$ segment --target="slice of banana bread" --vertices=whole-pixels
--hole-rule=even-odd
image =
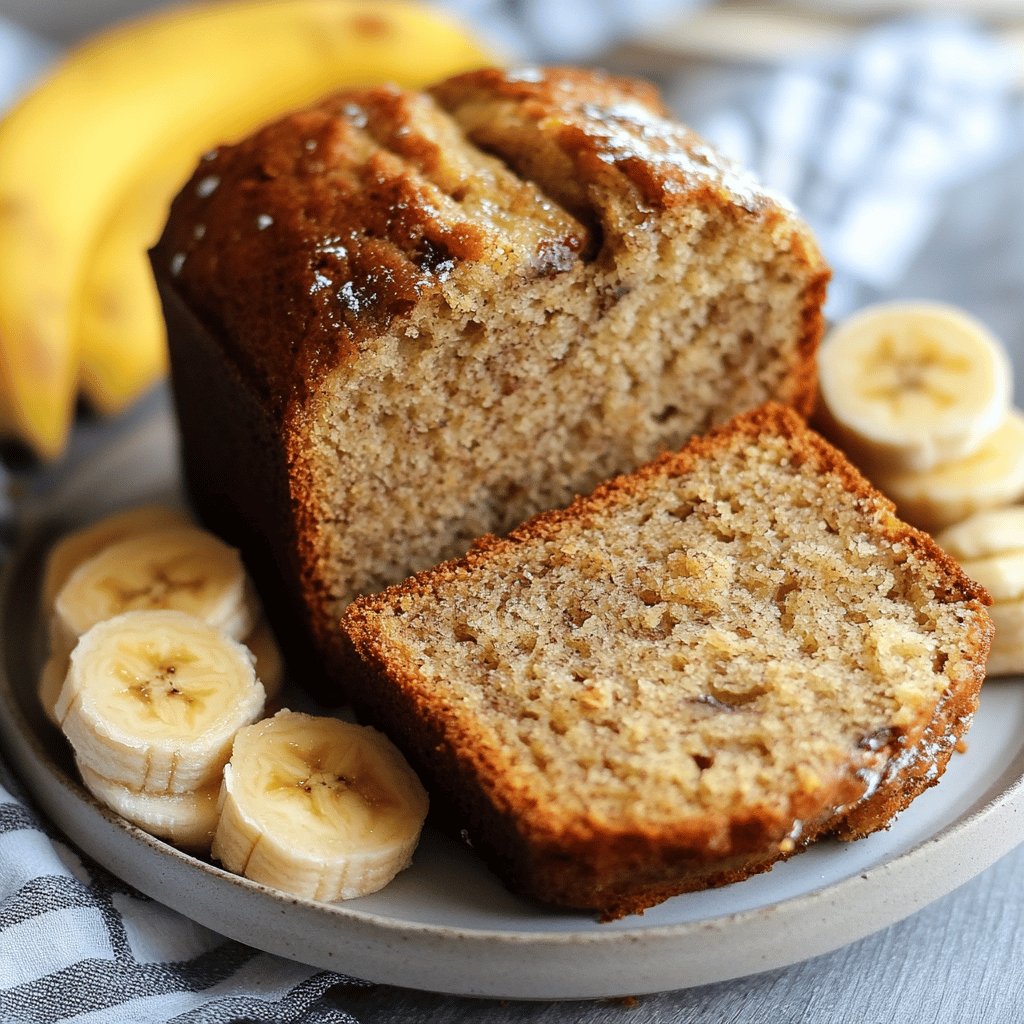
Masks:
[[[539,510],[556,506],[770,395],[808,410],[827,269],[800,218],[668,117],[651,86],[588,71],[483,71],[454,79],[423,95],[384,87],[340,94],[208,156],[177,200],[152,260],[167,314],[174,389],[188,485],[203,517],[263,567],[264,592],[279,593],[282,580],[328,647],[346,602],[464,550],[481,532],[506,530]]]
[[[828,831],[852,839],[888,825],[894,814],[938,779],[975,710],[991,636],[986,596],[928,537],[897,520],[892,505],[790,410],[768,404],[559,510],[533,518],[503,539],[485,538],[467,555],[350,605],[342,621],[365,672],[359,695],[427,778],[436,805],[454,806],[473,844],[513,889],[556,905],[592,909],[608,918],[640,910],[679,892],[731,882],[765,869]]]

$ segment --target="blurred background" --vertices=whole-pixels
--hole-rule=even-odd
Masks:
[[[634,0],[630,3],[602,0],[441,0],[433,6],[448,7],[486,27],[487,21],[508,27],[528,40],[535,29],[555,49],[577,48],[581,50],[622,40],[622,36],[648,28],[656,30],[643,38],[642,45],[670,62],[676,57],[758,60],[787,59],[802,51],[843,44],[849,33],[881,19],[917,14],[948,14],[976,17],[1003,34],[1024,42],[1024,9],[1018,0],[790,0],[757,3],[750,0],[710,3],[699,0]],[[117,19],[171,4],[162,0],[2,0],[0,15],[58,43],[66,44]],[[552,40],[552,35],[562,32],[571,40]]]

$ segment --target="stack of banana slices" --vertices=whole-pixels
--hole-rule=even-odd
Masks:
[[[267,702],[276,700],[283,682],[283,659],[237,551],[171,509],[153,506],[118,514],[63,538],[50,552],[42,584],[42,611],[49,625],[50,654],[41,674],[39,693],[43,709],[69,740],[84,784],[103,803],[152,834],[202,856],[210,853],[231,871],[297,895],[324,900],[346,899],[378,890],[409,864],[427,811],[427,796],[414,773],[388,739],[371,728],[284,710],[265,720]]]
[[[876,304],[840,324],[824,339],[819,356],[822,425],[880,490],[893,499],[903,519],[934,534],[938,543],[992,595],[996,635],[988,667],[989,675],[1024,673],[1024,508],[1016,504],[1024,498],[1024,414],[1012,405],[1012,368],[1004,348],[985,326],[955,307],[937,303]]]
[[[1012,406],[1012,367],[1003,346],[982,324],[955,307],[935,303],[909,302],[874,305],[836,326],[823,341],[819,355],[820,394],[825,427],[875,485],[895,502],[903,519],[932,533],[984,510],[1008,505],[1024,498],[1024,415]]]
[[[959,562],[966,573],[985,587],[994,601],[989,611],[995,625],[995,634],[987,667],[989,676],[1024,674],[1024,506],[1014,506],[977,513],[968,519],[939,533],[935,540]]]

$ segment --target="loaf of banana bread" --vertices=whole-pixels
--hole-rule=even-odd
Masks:
[[[667,115],[651,86],[591,71],[471,72],[421,94],[385,87],[342,93],[208,155],[177,199],[152,259],[168,321],[171,364],[188,487],[204,519],[242,548],[260,577],[272,610],[296,610],[323,650],[335,644],[338,617],[349,600],[465,550],[478,534],[504,530],[674,446],[710,424],[772,396],[806,412],[810,407],[827,269],[800,218]]]
[[[677,893],[739,880],[801,849],[825,832],[853,839],[887,826],[897,812],[938,779],[975,710],[992,633],[985,594],[928,537],[897,520],[892,505],[790,410],[769,404],[571,504],[528,521],[503,539],[484,538],[466,555],[350,605],[342,621],[361,663],[360,698],[413,760],[439,805],[453,808],[471,842],[513,889],[543,901],[612,917],[641,910]]]

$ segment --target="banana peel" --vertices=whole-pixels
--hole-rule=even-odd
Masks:
[[[204,150],[244,135],[263,122],[339,87],[387,81],[413,87],[490,62],[475,39],[445,16],[418,4],[369,0],[226,0],[178,8],[126,24],[95,37],[74,52],[0,122],[0,429],[24,442],[42,458],[55,459],[65,447],[79,385],[99,410],[113,414],[129,404],[164,372],[163,329],[144,254],[159,232],[170,199]]]

